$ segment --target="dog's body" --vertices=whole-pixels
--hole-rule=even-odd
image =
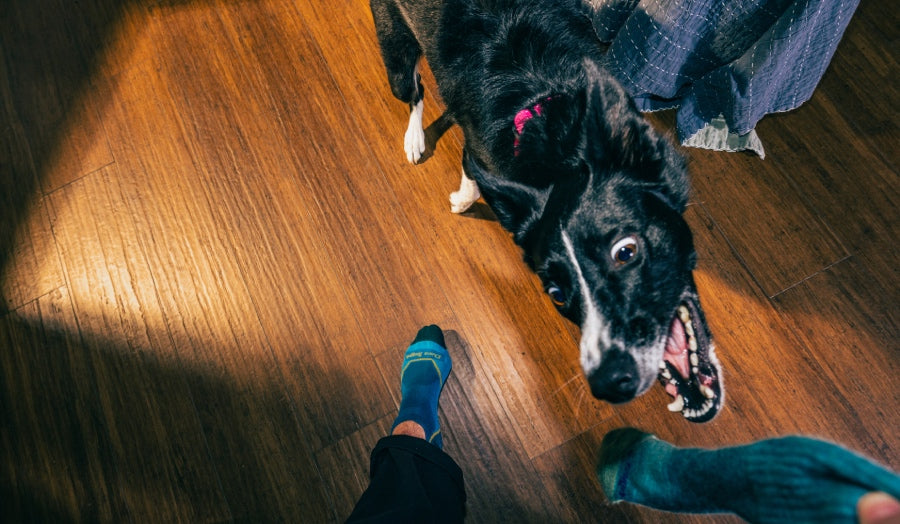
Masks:
[[[392,93],[410,106],[410,122],[404,145],[410,162],[418,160],[425,148],[422,126],[422,88],[416,67],[423,53],[435,77],[448,114],[465,132],[462,188],[450,197],[455,212],[460,212],[479,197],[478,189],[522,251],[561,313],[581,327],[581,363],[594,396],[614,402],[625,402],[646,391],[658,376],[675,399],[670,408],[697,422],[714,417],[724,397],[718,365],[691,275],[696,259],[689,229],[681,215],[688,201],[688,181],[683,161],[668,140],[658,135],[643,119],[626,93],[602,68],[602,51],[587,17],[576,0],[370,0]]]

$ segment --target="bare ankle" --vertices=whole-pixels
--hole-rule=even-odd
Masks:
[[[419,424],[411,420],[407,420],[400,423],[395,427],[391,434],[394,435],[405,435],[423,439],[425,439],[425,432],[423,427]]]

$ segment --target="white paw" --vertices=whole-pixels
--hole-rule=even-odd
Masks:
[[[467,211],[480,197],[480,191],[475,181],[467,177],[463,171],[459,190],[450,194],[451,212],[458,214]]]
[[[404,137],[404,149],[406,153],[408,161],[413,164],[417,163],[424,153],[426,148],[425,141],[425,132],[422,124],[423,120],[423,101],[420,100],[411,110],[409,120],[409,124]]]
[[[457,191],[450,194],[451,212],[457,214],[463,213],[469,209],[478,199],[478,197],[472,198],[468,196],[464,195]]]

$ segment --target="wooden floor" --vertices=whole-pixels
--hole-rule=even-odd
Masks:
[[[793,433],[824,436],[900,469],[900,351],[898,321],[898,16],[893,3],[864,0],[814,98],[797,111],[768,117],[758,126],[768,158],[689,150],[695,192],[687,214],[701,259],[696,277],[725,370],[726,406],[714,422],[696,426],[665,410],[666,396],[660,387],[626,406],[614,407],[591,398],[578,366],[577,329],[557,315],[510,239],[483,205],[463,217],[450,214],[447,198],[458,180],[461,134],[445,125],[430,77],[426,111],[431,148],[424,164],[409,166],[401,149],[407,109],[392,98],[382,71],[366,1],[317,0],[5,0],[0,7],[0,509],[2,522],[340,522],[368,482],[368,452],[396,415],[401,354],[419,327],[434,322],[446,329],[454,370],[440,404],[446,450],[461,464],[467,480],[470,522],[731,522],[727,517],[676,518],[644,509],[607,505],[592,472],[599,441],[612,428],[635,425],[685,446],[716,446]],[[662,114],[655,122],[669,127],[673,116]]]

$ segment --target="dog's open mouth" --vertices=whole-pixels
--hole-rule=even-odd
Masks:
[[[673,400],[668,406],[669,411],[680,412],[690,422],[705,422],[713,418],[718,412],[723,402],[724,394],[719,364],[716,357],[711,336],[697,305],[689,298],[678,307],[670,327],[663,359],[660,363],[659,380]]]

